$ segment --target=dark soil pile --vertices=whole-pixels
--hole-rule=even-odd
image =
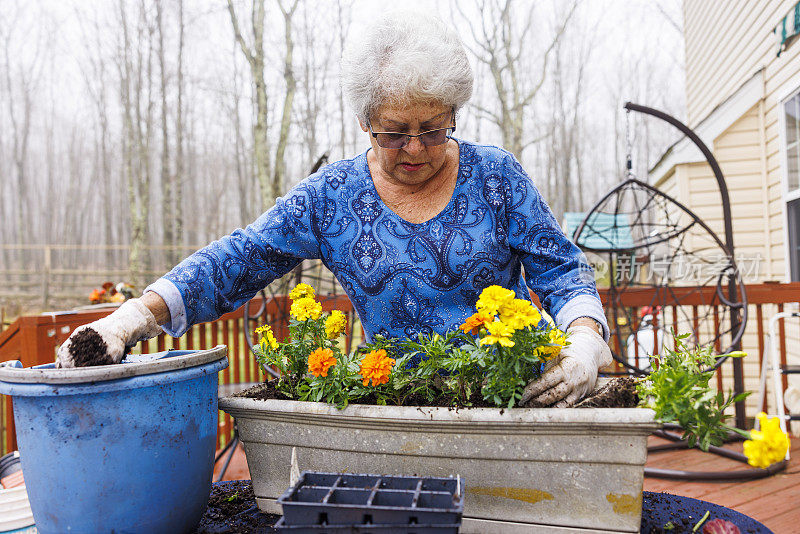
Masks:
[[[69,352],[72,356],[75,367],[81,367],[101,365],[108,365],[114,363],[109,356],[107,344],[97,332],[91,328],[85,328],[73,336],[70,341]]]
[[[699,534],[768,534],[772,532],[755,520],[734,510],[700,500],[663,493],[656,493],[643,491],[642,514],[640,532],[644,534],[691,534],[695,526],[709,513],[706,519],[696,531]],[[726,529],[721,529],[724,523]]]
[[[637,406],[639,402],[639,398],[635,388],[636,384],[635,380],[631,377],[618,377],[611,380],[606,384],[597,390],[590,396],[578,403],[575,407],[612,408],[632,408]]]
[[[271,527],[280,519],[281,515],[267,514],[258,510],[253,491],[251,481],[246,480],[232,481],[213,485],[207,509],[194,534],[226,534],[230,533],[245,534],[270,534],[277,531]]]

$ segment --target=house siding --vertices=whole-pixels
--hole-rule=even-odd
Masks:
[[[684,25],[686,61],[687,124],[695,129],[759,71],[763,69],[763,91],[761,100],[741,116],[731,118],[731,124],[714,139],[705,139],[719,163],[728,187],[732,210],[735,249],[737,258],[760,258],[757,272],[744,272],[746,282],[789,281],[786,260],[787,231],[784,210],[783,168],[785,163],[781,145],[783,141],[780,117],[782,101],[800,88],[800,36],[778,58],[776,42],[772,30],[798,0],[725,0],[714,2],[703,0],[684,0]],[[673,195],[701,218],[724,242],[724,233],[719,189],[709,166],[704,163],[679,163],[656,178],[660,189]],[[758,392],[760,368],[755,306],[749,306],[750,320],[742,340],[743,349],[749,354],[744,360],[745,388]],[[786,325],[786,340],[788,364],[800,364],[800,330],[795,319]],[[725,364],[723,374],[723,389],[733,388],[731,367]],[[768,319],[778,311],[777,306],[764,306],[762,310],[765,333]],[[752,415],[758,401],[756,394],[747,400],[748,413]],[[800,376],[789,376],[790,384],[800,388]]]

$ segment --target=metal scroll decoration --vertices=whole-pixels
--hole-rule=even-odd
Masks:
[[[614,188],[595,205],[575,232],[574,238],[594,266],[599,286],[608,285],[607,309],[613,338],[611,344],[614,358],[633,374],[644,374],[650,370],[649,354],[663,354],[665,349],[674,347],[674,334],[690,334],[685,341],[694,346],[712,345],[717,354],[727,354],[741,341],[746,318],[746,296],[736,263],[716,234],[695,214],[681,203],[655,188],[632,177]],[[728,291],[728,282],[731,277],[736,281],[733,299]],[[725,360],[724,356],[717,359],[715,367]]]
[[[632,172],[629,150],[627,179],[607,193],[589,212],[575,231],[573,237],[595,267],[599,286],[608,286],[607,308],[612,335],[611,345],[614,358],[632,374],[646,374],[650,367],[649,354],[663,354],[665,348],[674,346],[674,334],[688,334],[687,343],[696,346],[712,345],[715,351],[723,356],[717,359],[715,368],[727,359],[724,355],[739,348],[747,317],[746,294],[733,254],[729,204],[723,178],[720,172],[724,224],[727,242],[722,241],[712,229],[690,209],[669,195],[635,177]],[[626,104],[627,110],[653,110],[632,104]],[[670,123],[690,130],[670,116]],[[663,118],[669,116],[656,112],[651,114]],[[714,160],[711,168],[719,169]]]

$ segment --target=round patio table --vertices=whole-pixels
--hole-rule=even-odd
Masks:
[[[743,514],[719,505],[696,499],[664,493],[645,492],[643,498],[641,528],[640,532],[644,534],[657,533],[677,534],[691,531],[708,510],[709,516],[697,532],[701,533],[706,524],[715,519],[727,520],[737,526],[742,534],[772,534],[772,531],[759,522]],[[216,502],[227,502],[231,496],[239,500],[236,515],[223,515],[213,502],[208,508],[195,534],[221,534],[247,532],[254,534],[270,534],[278,532],[273,526],[281,516],[259,512],[253,497],[251,481],[220,481],[212,486],[212,496]],[[673,528],[669,528],[670,521]]]

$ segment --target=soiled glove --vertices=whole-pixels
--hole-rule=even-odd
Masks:
[[[111,314],[96,321],[76,328],[70,336],[58,349],[56,367],[60,368],[115,364],[122,360],[128,347],[133,347],[137,342],[157,336],[161,331],[152,312],[138,299],[129,299]]]
[[[557,358],[549,362],[540,378],[527,384],[518,405],[570,407],[594,389],[600,367],[610,364],[612,360],[610,349],[601,336],[592,327],[577,325],[567,329],[570,344],[562,350]]]

